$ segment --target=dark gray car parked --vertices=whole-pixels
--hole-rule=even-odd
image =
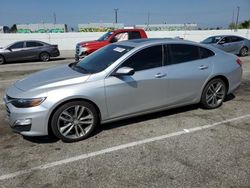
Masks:
[[[206,44],[210,44],[217,48],[218,48],[226,52],[231,53],[242,56],[244,56],[248,55],[249,50],[250,46],[250,40],[247,39],[239,36],[227,35],[220,35],[216,36],[213,36],[209,37],[201,42],[201,43]]]
[[[60,55],[60,53],[57,45],[52,45],[44,42],[32,40],[29,41],[19,41],[9,45],[8,46],[4,48],[0,48],[0,64],[4,64],[6,62],[20,61],[33,60],[40,60],[45,62],[50,60],[50,57],[56,57]]]

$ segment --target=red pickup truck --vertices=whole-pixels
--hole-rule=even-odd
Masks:
[[[90,54],[98,49],[103,47],[111,43],[112,43],[125,40],[138,39],[143,38],[147,38],[147,36],[144,30],[142,29],[120,29],[112,31],[106,33],[97,40],[93,41],[91,41],[81,42],[76,45],[76,49],[75,58],[77,61],[81,59]]]

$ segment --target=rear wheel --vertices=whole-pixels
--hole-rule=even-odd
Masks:
[[[242,47],[239,54],[241,56],[246,56],[248,53],[248,48],[246,47]]]
[[[205,108],[209,109],[213,109],[218,107],[221,106],[226,96],[227,89],[226,86],[225,82],[221,79],[220,78],[216,78],[216,79],[211,80],[206,86],[203,91],[201,99],[201,103]]]
[[[1,54],[0,56],[0,65],[5,63],[5,60],[3,56]]]
[[[50,56],[49,53],[45,52],[42,52],[40,55],[40,60],[44,62],[46,62],[50,60]]]
[[[74,101],[65,104],[58,108],[54,114],[52,118],[51,125],[52,130],[56,137],[57,137],[66,142],[73,142],[82,140],[89,137],[90,135],[94,130],[97,126],[98,122],[98,115],[97,111],[93,105],[87,102],[83,101]]]

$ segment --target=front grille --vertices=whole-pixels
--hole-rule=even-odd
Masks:
[[[79,54],[80,52],[80,46],[81,45],[77,44],[76,49],[76,54]]]

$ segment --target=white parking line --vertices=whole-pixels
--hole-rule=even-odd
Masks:
[[[12,79],[8,80],[1,80],[0,83],[8,83],[17,81],[19,79]]]
[[[211,124],[196,127],[188,129],[184,129],[184,130],[164,135],[145,139],[143,140],[132,142],[108,148],[102,150],[84,154],[72,157],[66,159],[53,162],[38,166],[29,169],[17,171],[13,173],[5,174],[0,176],[0,180],[4,180],[12,178],[26,174],[31,173],[38,170],[42,170],[62,165],[66,164],[85,159],[108,153],[114,152],[120,150],[144,144],[161,140],[168,138],[186,134],[190,134],[190,133],[202,130],[211,128],[215,126],[224,124],[230,122],[231,122],[250,117],[250,113],[245,115],[234,118],[225,120]]]

